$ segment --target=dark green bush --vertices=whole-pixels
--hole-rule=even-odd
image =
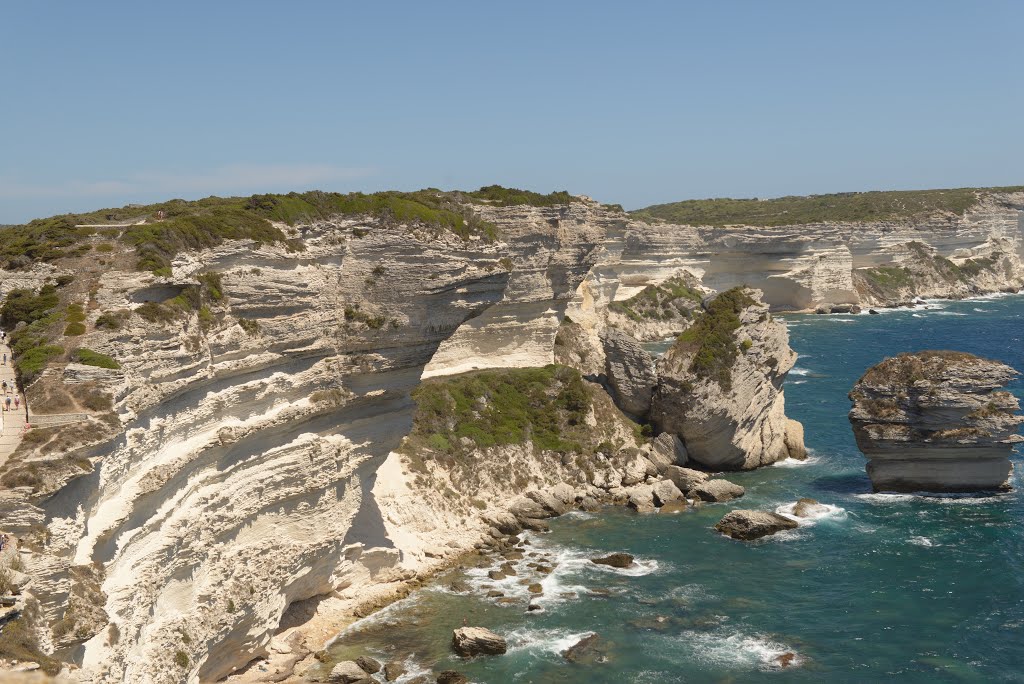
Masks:
[[[87,365],[111,369],[119,369],[120,365],[111,357],[85,348],[77,348],[72,353],[72,359],[77,362]]]
[[[677,338],[676,346],[683,352],[693,354],[689,370],[699,377],[714,380],[725,390],[731,389],[731,370],[738,356],[738,348],[734,334],[741,324],[739,316],[743,309],[755,303],[742,286],[721,293],[707,305],[707,309],[697,315],[692,325]]]
[[[11,329],[19,322],[31,323],[43,318],[59,305],[59,300],[55,286],[51,284],[45,284],[36,295],[31,290],[18,288],[11,290],[7,295],[0,311],[0,325],[7,329]]]

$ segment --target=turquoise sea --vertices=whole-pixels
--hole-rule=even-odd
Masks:
[[[1024,682],[1024,504],[1020,491],[1023,466],[1017,458],[1014,493],[976,497],[872,494],[847,418],[849,389],[867,367],[897,352],[933,348],[964,350],[1024,368],[1024,296],[958,302],[934,302],[929,309],[886,311],[879,315],[788,316],[792,345],[801,355],[786,384],[787,414],[803,422],[812,456],[805,464],[788,463],[730,477],[748,491],[738,505],[721,504],[679,514],[638,516],[615,508],[596,514],[574,513],[553,521],[551,534],[530,536],[530,549],[558,563],[551,575],[535,576],[523,558],[519,576],[498,583],[486,581],[486,567],[441,578],[432,586],[358,624],[345,633],[331,652],[339,658],[374,652],[383,660],[406,659],[411,672],[456,668],[477,682],[791,682]],[[773,509],[809,496],[831,506],[829,514],[796,530],[749,544],[716,535],[711,526],[731,508]],[[511,651],[503,656],[463,661],[449,654],[450,634],[464,620],[507,635]],[[588,663],[568,663],[559,652],[591,632],[601,636],[601,656]],[[608,551],[627,551],[638,557],[638,567],[623,572],[599,568],[587,559]],[[516,601],[500,605],[478,593],[460,596],[446,587],[460,576],[476,587],[491,585]],[[544,611],[526,613],[527,591],[521,580],[542,582]],[[787,668],[779,666],[779,655],[796,654]],[[1010,388],[1020,396],[1024,383]]]

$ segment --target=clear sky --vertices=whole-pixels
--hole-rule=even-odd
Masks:
[[[44,2],[0,0],[0,224],[38,216],[162,199],[316,188],[336,191],[474,187],[494,183],[546,191],[562,189],[635,208],[655,203],[710,196],[761,197],[854,190],[1024,184],[1024,1],[867,0],[650,2],[385,2],[304,1]]]

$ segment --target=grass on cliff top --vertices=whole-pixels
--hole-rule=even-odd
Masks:
[[[735,335],[741,324],[739,314],[747,307],[756,303],[743,287],[736,287],[721,293],[707,305],[706,309],[697,314],[693,324],[677,338],[675,346],[678,351],[692,355],[689,371],[700,378],[714,380],[724,391],[731,389],[731,370],[740,352]]]
[[[337,216],[367,215],[450,230],[467,240],[472,234],[495,240],[495,226],[481,219],[465,205],[467,201],[483,201],[501,206],[517,205],[552,206],[573,201],[565,191],[544,195],[530,191],[488,186],[472,192],[446,192],[435,189],[406,192],[389,191],[367,194],[357,192],[346,194],[317,191],[254,195],[250,197],[213,197],[192,201],[177,199],[151,205],[136,205],[37,219],[23,225],[0,227],[0,263],[7,268],[25,268],[38,261],[53,261],[63,257],[80,256],[91,250],[90,239],[95,236],[119,241],[135,249],[138,269],[168,274],[172,258],[182,251],[216,246],[228,239],[251,239],[257,242],[274,243],[287,241],[285,235],[270,223],[274,221],[293,224]],[[147,223],[125,227],[77,228],[84,224],[135,224],[143,220]],[[110,249],[110,242],[103,242],[105,252]]]
[[[549,365],[541,368],[489,370],[451,377],[427,380],[414,390],[412,395],[417,404],[413,429],[405,449],[414,451],[425,448],[444,455],[457,456],[470,449],[521,444],[531,441],[536,449],[563,452],[581,451],[582,447],[575,432],[583,429],[583,421],[591,404],[591,395],[578,371],[569,367]],[[468,439],[472,447],[463,444],[462,439]]]
[[[734,199],[728,198],[692,200],[656,205],[633,211],[632,215],[639,219],[649,218],[662,219],[676,224],[717,226],[732,225],[771,226],[796,225],[826,221],[845,222],[902,219],[945,211],[962,214],[977,203],[981,195],[993,192],[1011,192],[1024,191],[1024,186],[992,188],[972,188],[908,191],[875,191],[803,196],[792,196],[770,199]]]
[[[886,359],[867,370],[857,384],[908,386],[922,380],[937,382],[950,364],[963,366],[978,363],[990,363],[989,361],[966,352],[943,350],[925,350],[917,352],[906,352]]]

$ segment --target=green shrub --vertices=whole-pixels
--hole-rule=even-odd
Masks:
[[[97,329],[112,330],[119,330],[123,324],[124,318],[124,313],[102,313],[96,318],[95,326]]]
[[[725,390],[731,389],[731,370],[739,353],[734,334],[741,324],[739,314],[745,308],[755,303],[742,287],[736,287],[720,294],[708,304],[706,309],[696,317],[692,325],[677,338],[676,347],[682,352],[693,354],[689,370],[699,377],[714,380]]]
[[[147,302],[136,308],[134,312],[145,320],[151,323],[168,323],[174,320],[176,317],[175,311],[167,306],[153,302]]]
[[[12,329],[19,322],[31,323],[44,317],[60,304],[55,285],[46,284],[36,293],[27,289],[17,288],[10,291],[7,295],[3,305],[0,309],[0,325],[7,329]]]
[[[219,301],[223,299],[223,291],[222,274],[215,272],[206,272],[199,275],[198,279],[210,299],[214,301]]]
[[[259,334],[260,328],[258,321],[250,319],[246,319],[241,317],[236,317],[237,322],[248,335],[255,336]]]
[[[111,243],[107,242],[96,244],[94,248],[97,252],[108,253],[113,251],[114,247]]]
[[[79,336],[85,334],[86,328],[84,324],[80,322],[71,322],[65,327],[63,335],[68,336]]]
[[[66,274],[57,277],[55,281],[56,286],[60,288],[64,287],[71,283],[75,280],[75,275]]]
[[[189,664],[190,660],[188,655],[184,651],[179,649],[175,652],[174,656],[174,660],[175,664],[182,668],[187,668]]]
[[[197,313],[200,326],[202,330],[208,330],[214,322],[214,317],[209,307],[204,304]]]
[[[49,360],[64,353],[63,348],[55,345],[44,344],[39,346],[35,346],[16,356],[14,363],[20,387],[25,387],[45,368]]]
[[[77,348],[72,353],[72,359],[77,362],[87,365],[110,369],[119,369],[120,365],[111,357],[85,348]]]
[[[414,437],[437,451],[457,450],[463,438],[468,438],[479,448],[532,442],[536,449],[562,452],[579,451],[583,447],[571,434],[575,429],[583,430],[583,421],[591,402],[589,391],[577,370],[566,367],[551,365],[545,367],[486,371],[448,378],[425,381],[412,392],[417,405],[413,431]]]

